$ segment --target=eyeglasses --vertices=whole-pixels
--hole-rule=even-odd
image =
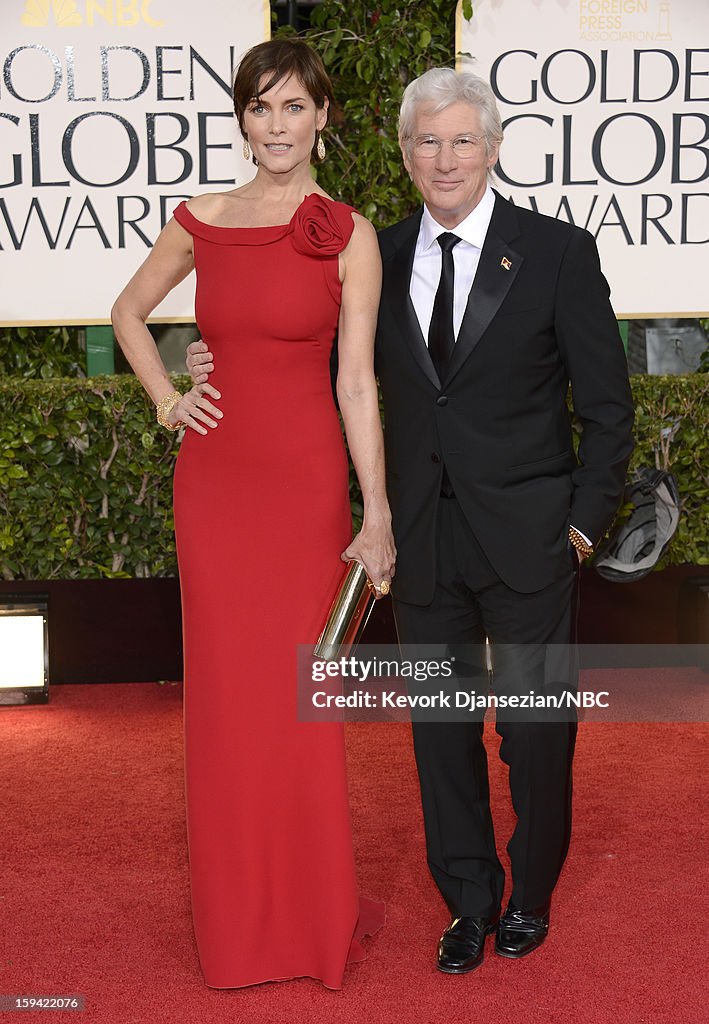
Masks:
[[[460,158],[467,159],[472,157],[484,141],[484,137],[466,134],[457,137],[451,140],[444,140],[432,135],[422,135],[414,137],[409,137],[413,145],[415,156],[427,159],[436,157],[441,151],[444,142],[449,143],[455,155]]]

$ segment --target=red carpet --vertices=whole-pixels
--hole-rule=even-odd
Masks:
[[[699,724],[585,724],[580,729],[575,772],[575,827],[570,854],[553,903],[551,933],[544,947],[527,960],[512,963],[489,952],[481,969],[466,977],[444,977],[433,966],[434,945],[448,917],[425,868],[417,785],[408,725],[361,723],[347,725],[354,823],[362,891],[388,901],[388,925],[367,944],[369,960],[348,968],[343,991],[332,993],[309,979],[221,993],[204,987],[194,949],[189,910],[181,751],[181,686],[129,684],[54,687],[47,707],[3,708],[0,712],[2,846],[0,994],[84,994],[86,1013],[41,1012],[39,1020],[117,1024],[220,1024],[224,1022],[361,1024],[448,1024],[454,1022],[544,1024],[656,1024],[706,1021],[703,950],[706,884],[699,819],[706,726]],[[511,813],[494,733],[487,732],[499,848],[503,847],[511,827]],[[26,1018],[7,1012],[2,1020]]]

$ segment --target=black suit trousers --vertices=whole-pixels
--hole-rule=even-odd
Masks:
[[[457,501],[440,497],[437,518],[436,585],[433,601],[424,607],[394,600],[397,629],[401,645],[445,644],[452,653],[464,650],[469,663],[471,650],[484,651],[485,636],[491,641],[494,693],[540,691],[538,673],[520,663],[540,650],[567,653],[575,623],[578,563],[575,551],[570,547],[567,573],[535,593],[517,593],[505,585],[498,577],[478,543]],[[487,762],[481,713],[464,721],[413,721],[415,753],[420,782],[429,868],[453,916],[491,916],[501,905],[505,875],[497,854],[489,798]],[[568,849],[571,821],[571,769],[576,733],[575,716],[566,709],[561,720],[550,720],[545,712],[524,713],[518,721],[498,713],[496,728],[502,739],[500,755],[509,768],[510,791],[517,822],[508,845],[512,872],[511,900],[518,909],[536,909],[551,897]],[[463,670],[476,692],[487,690],[485,665],[479,661]],[[575,687],[574,668],[566,668],[565,683]]]

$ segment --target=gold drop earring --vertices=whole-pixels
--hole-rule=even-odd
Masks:
[[[243,146],[242,151],[244,160],[248,162],[251,158],[251,153],[249,145],[247,138],[243,138]]]
[[[316,150],[319,160],[324,160],[326,155],[326,151],[324,143],[322,138],[322,134],[320,132],[318,135],[318,140]]]

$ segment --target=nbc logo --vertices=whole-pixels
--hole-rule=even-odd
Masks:
[[[24,26],[32,28],[46,27],[51,24],[58,27],[92,26],[96,23],[113,25],[119,27],[130,27],[142,22],[151,27],[161,27],[165,22],[154,19],[149,12],[153,0],[84,0],[80,3],[75,0],[25,0],[25,6],[21,21]]]

